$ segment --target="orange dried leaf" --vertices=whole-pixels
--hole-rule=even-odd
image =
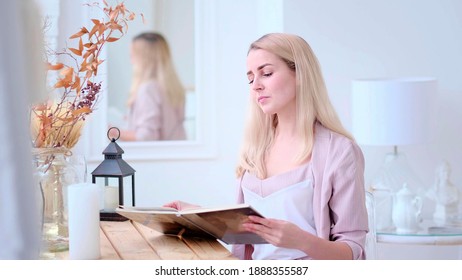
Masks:
[[[67,68],[63,70],[62,69],[61,73],[64,77],[59,81],[58,82],[59,87],[64,87],[66,88],[71,86],[73,80],[74,75],[74,71],[73,68]]]
[[[101,22],[97,19],[91,19],[91,20],[95,25],[99,25],[100,23]]]
[[[65,87],[66,84],[64,80],[60,80],[52,87],[57,88]]]
[[[72,115],[75,116],[77,116],[81,114],[88,114],[92,112],[92,111],[89,107],[85,106],[79,109],[75,109],[77,110],[72,111]]]
[[[122,25],[118,24],[114,22],[111,23],[109,28],[113,30],[120,30],[118,31],[122,32]]]
[[[99,27],[98,31],[100,35],[104,33],[107,28],[106,25],[102,24],[100,24]]]
[[[38,148],[42,148],[44,143],[43,137],[44,138],[46,137],[42,136],[42,133],[39,133],[38,138],[35,142],[34,145]]]
[[[110,20],[113,21],[114,21],[114,19],[118,17],[119,13],[119,11],[116,7],[116,9],[110,12]]]
[[[79,45],[79,50],[81,54],[83,50],[83,42],[81,37],[80,36]]]
[[[96,45],[98,44],[94,44],[87,50],[92,52],[96,51],[98,46]]]
[[[114,42],[120,39],[121,38],[112,37],[110,37],[105,40],[108,42]]]
[[[120,2],[120,7],[119,8],[122,14],[125,15],[126,11],[127,13],[128,11],[125,6],[123,2],[121,4]]]
[[[84,32],[80,31],[74,34],[70,37],[68,38],[71,39],[78,38],[85,34]]]
[[[110,7],[108,8],[103,8],[103,12],[104,11],[106,15],[108,15],[112,12],[113,8],[114,7]]]
[[[132,12],[132,14],[131,12],[128,18],[128,20],[134,20],[135,18],[135,13]]]
[[[64,64],[60,63],[58,63],[54,65],[50,63],[47,63],[47,69],[50,70],[59,70],[63,68],[64,66]]]
[[[80,85],[80,78],[79,76],[75,76],[75,80],[73,86],[72,84],[72,89],[75,89],[79,87]],[[81,93],[80,92],[80,90],[77,90],[77,94]]]
[[[44,124],[51,123],[51,118],[50,118],[44,114],[40,115],[39,114],[38,118],[41,119],[42,123]]]
[[[98,29],[98,25],[94,25],[92,29],[89,34],[89,38],[90,38],[95,34]]]
[[[87,63],[86,61],[83,61],[79,70],[79,72],[83,72],[86,71]]]
[[[70,67],[67,67],[61,71],[60,74],[64,76],[69,76],[73,74],[74,70],[74,69]]]
[[[75,120],[74,119],[73,117],[65,118],[59,117],[55,117],[62,122],[64,123],[62,124],[66,124],[71,122]]]
[[[70,51],[76,55],[81,56],[82,52],[80,50],[73,48],[69,48]]]
[[[89,51],[87,51],[83,54],[82,58],[83,56],[83,59],[89,58],[87,57],[93,53]]]

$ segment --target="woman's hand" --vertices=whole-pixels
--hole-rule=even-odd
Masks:
[[[182,210],[193,209],[202,208],[198,205],[196,205],[181,201],[177,200],[178,201],[173,201],[168,203],[164,205],[163,206],[163,207],[167,207],[174,208],[178,210]]]
[[[243,226],[246,230],[257,234],[274,246],[288,248],[297,249],[301,249],[307,245],[307,236],[309,233],[303,230],[296,225],[290,222],[282,220],[270,219],[263,218],[256,216],[249,216],[250,222],[244,223]]]

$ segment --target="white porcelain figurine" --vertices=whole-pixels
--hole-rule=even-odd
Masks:
[[[450,167],[447,161],[443,161],[436,170],[436,174],[435,183],[432,188],[427,192],[427,196],[431,199],[435,201],[435,209],[433,214],[433,218],[434,222],[438,225],[443,225],[451,223],[458,219],[459,213],[459,204],[462,198],[462,194],[460,190],[450,182],[449,178],[450,176]]]

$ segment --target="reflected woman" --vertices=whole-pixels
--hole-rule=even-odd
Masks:
[[[132,83],[127,104],[129,109],[128,114],[128,128],[120,131],[120,140],[125,141],[145,141],[168,140],[186,140],[186,132],[183,124],[185,116],[185,90],[176,72],[171,58],[171,54],[169,46],[166,40],[161,34],[153,32],[146,32],[138,35],[132,40],[130,56],[133,69]],[[116,138],[117,134],[109,136]],[[117,133],[114,129],[111,132]]]

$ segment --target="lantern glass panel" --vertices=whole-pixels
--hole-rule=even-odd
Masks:
[[[119,179],[112,177],[94,177],[96,183],[102,190],[103,194],[101,204],[104,206],[102,207],[105,212],[115,212],[115,210],[119,204]]]
[[[124,195],[124,204],[122,205],[129,206],[134,206],[133,201],[133,197],[134,193],[132,191],[132,184],[133,180],[132,176],[125,176],[127,177],[123,177]]]

